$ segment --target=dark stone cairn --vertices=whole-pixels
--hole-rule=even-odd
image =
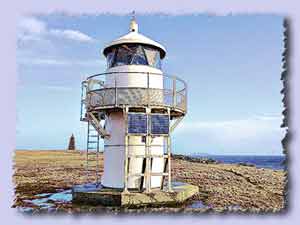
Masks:
[[[68,150],[75,150],[75,138],[73,134],[72,134],[69,140]]]

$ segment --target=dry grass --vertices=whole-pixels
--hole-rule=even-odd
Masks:
[[[87,181],[86,162],[86,153],[79,151],[64,151],[66,150],[39,151],[19,150],[15,152],[14,161],[15,165],[14,167],[15,171],[14,178],[16,193],[23,195],[32,195],[45,192],[54,192],[58,189],[64,189],[72,187],[75,184],[85,183]],[[92,182],[96,181],[95,170],[95,154],[92,153],[89,157],[90,158],[89,163],[90,173],[89,180]],[[99,156],[99,162],[101,166],[103,161],[102,153]],[[102,172],[102,167],[100,167],[100,171]]]

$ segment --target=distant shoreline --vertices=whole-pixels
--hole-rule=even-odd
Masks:
[[[205,156],[199,155],[192,156],[194,155],[187,155],[189,156],[184,155],[174,154],[174,157],[183,159],[189,161],[194,162],[198,162],[210,164],[233,164],[237,165],[255,167],[259,169],[260,168],[278,170],[282,170],[286,169],[285,158],[286,160],[285,155],[209,155]]]
[[[230,164],[242,166],[255,167],[259,169],[262,168],[266,169],[281,170],[286,170],[285,159],[285,155],[213,155],[209,154],[205,155],[194,155],[176,154],[172,153],[173,159],[185,160],[191,162],[201,163],[206,164]],[[20,151],[47,152],[70,152],[75,153],[86,154],[86,150],[64,150],[60,149],[52,150],[27,149],[16,149],[16,151]],[[91,152],[88,154],[94,154],[97,152]],[[102,154],[101,150],[99,154]]]
[[[275,155],[271,154],[267,154],[263,155],[257,154],[249,155],[251,154],[218,154],[200,153],[201,154],[195,153],[189,153],[185,154],[177,153],[173,153],[171,154],[178,155],[182,155],[192,157],[204,157],[208,158],[211,156],[227,156],[225,157],[234,156],[259,156],[257,157],[263,156],[267,156],[265,157],[272,156],[277,156],[284,157],[287,155],[283,154],[279,154]],[[21,149],[15,149],[15,151],[69,151],[66,149],[25,149],[19,148]],[[84,152],[87,150],[83,149],[77,149],[73,151],[76,151]],[[101,149],[100,152],[102,152]],[[74,150],[70,150],[72,151]]]

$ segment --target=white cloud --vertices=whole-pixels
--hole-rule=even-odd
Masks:
[[[18,40],[23,41],[36,41],[41,39],[42,37],[46,32],[46,24],[43,22],[32,17],[22,17],[22,18],[19,22],[17,28],[18,31],[17,36]]]
[[[60,30],[56,29],[54,30],[50,30],[50,34],[54,35],[54,36],[63,38],[77,41],[82,42],[93,42],[94,40],[94,39],[87,35],[79,31],[75,30]]]
[[[56,65],[61,66],[70,64],[62,60],[48,59],[21,59],[17,61],[19,62],[17,63],[24,65]]]
[[[29,65],[48,66],[85,66],[89,67],[94,66],[101,66],[105,65],[106,62],[105,61],[100,59],[98,60],[92,60],[94,59],[88,60],[68,60],[64,59],[38,58],[32,58],[28,59],[26,58],[22,58],[17,60],[18,64],[25,65]]]
[[[42,21],[35,19],[37,18],[31,17],[23,17],[20,21],[18,25],[18,29],[22,30],[21,31],[30,33],[39,34],[44,33],[46,30],[46,24]]]
[[[92,42],[95,40],[94,39],[86,34],[82,33],[81,31],[68,29],[52,29],[48,28],[46,23],[43,21],[33,17],[22,17],[18,24],[17,29],[18,27],[18,40],[21,41],[32,41],[40,40],[43,38],[48,38],[52,36],[65,39],[70,40],[81,42]]]
[[[34,17],[23,17],[18,24],[18,35],[17,58],[18,65],[27,66],[42,66],[69,67],[73,66],[78,67],[104,67],[106,63],[103,58],[95,59],[86,59],[74,58],[74,56],[71,58],[65,55],[64,48],[60,48],[61,45],[65,45],[67,43],[57,42],[58,39],[89,43],[94,41],[93,38],[77,30],[65,29],[50,29],[44,21]],[[72,43],[68,43],[69,49]]]
[[[279,127],[282,121],[282,116],[263,116],[256,116],[249,118],[237,120],[217,121],[200,121],[184,122],[176,129],[176,133],[181,135],[190,134],[196,134],[200,132],[208,137],[212,140],[223,145],[228,145],[240,143],[248,143],[266,139],[270,137],[274,137],[278,136],[278,142],[283,138],[284,131],[285,130]]]
[[[53,86],[47,85],[49,86],[42,86],[41,89],[45,89],[53,91],[66,92],[72,91],[73,89],[72,87],[68,86],[61,86],[55,85],[57,86],[51,85]]]
[[[244,119],[231,120],[219,121],[197,121],[185,122],[181,123],[178,129],[181,132],[188,132],[193,131],[198,129],[209,128],[216,128],[226,130],[236,129],[248,131],[255,131],[259,130],[256,128],[263,129],[261,128],[267,129],[271,126],[276,125],[275,127],[281,128],[280,127],[280,125],[282,118],[281,116],[267,115],[260,115]]]
[[[174,130],[175,142],[174,146],[180,151],[191,152],[205,152],[213,154],[281,154],[282,152],[281,141],[284,136],[285,130],[279,127],[282,121],[282,116],[272,115],[260,115],[242,119],[217,121],[184,121]]]

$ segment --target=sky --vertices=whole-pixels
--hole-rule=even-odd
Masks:
[[[193,15],[170,16],[161,14],[136,15],[140,32],[164,45],[168,51],[162,65],[164,73],[175,75],[185,80],[188,85],[188,113],[172,135],[173,152],[184,154],[198,153],[219,154],[257,155],[282,154],[281,140],[285,132],[280,126],[282,119],[281,113],[283,108],[282,102],[280,74],[282,70],[281,55],[283,48],[283,17],[274,15],[240,15],[214,16],[205,14]],[[77,148],[86,149],[86,124],[80,121],[80,85],[85,76],[104,72],[106,68],[105,59],[101,52],[104,45],[116,38],[128,33],[130,17],[106,14],[73,16],[62,14],[51,14],[47,15],[30,15],[21,17],[17,25],[17,61],[18,75],[16,104],[17,108],[16,149],[66,149],[71,133],[75,135]]]

